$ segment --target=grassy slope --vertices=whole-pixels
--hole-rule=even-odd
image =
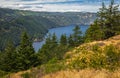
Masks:
[[[92,52],[91,47],[97,44],[101,47],[98,49],[103,49],[103,48],[112,44],[112,45],[118,47],[116,48],[120,48],[120,35],[118,35],[103,41],[93,41],[95,42],[86,43],[75,48],[73,50],[66,53],[64,61],[65,61],[64,67],[65,66],[67,66],[64,71],[63,69],[56,72],[56,71],[52,73],[45,75],[41,77],[42,71],[42,70],[38,68],[32,69],[29,71],[19,72],[15,74],[13,74],[12,73],[11,78],[21,78],[20,75],[20,74],[24,74],[25,72],[29,72],[33,73],[31,74],[36,76],[33,77],[33,76],[30,77],[32,78],[36,77],[34,78],[120,78],[120,72],[119,68],[113,72],[111,72],[105,69],[98,70],[93,68],[87,68],[80,70],[81,69],[76,69],[69,65],[70,64],[76,59],[80,60],[80,59],[85,57],[86,59],[87,57],[89,62],[90,58],[94,57],[94,52]],[[50,68],[52,69],[56,68],[56,66],[52,67],[54,68]],[[104,55],[105,53],[101,53],[102,56],[102,54]],[[49,70],[49,66],[48,68],[45,69]],[[83,52],[87,51],[87,53],[85,53]],[[80,49],[85,49],[83,50]]]
[[[62,71],[55,73],[47,75],[41,78],[120,78],[120,70],[114,72],[110,72],[106,70],[101,70],[87,69],[83,69],[85,70],[75,71],[77,70],[67,71]],[[40,77],[39,76],[39,78],[40,78]]]
[[[120,78],[120,70],[119,67],[117,71],[116,69],[114,72],[111,72],[105,69],[100,70],[92,69],[94,68],[89,68],[81,70],[75,70],[75,69],[71,67],[72,70],[66,70],[68,71],[64,70],[66,71],[61,71],[54,73],[43,76],[42,78]],[[81,45],[82,46],[77,47],[72,51],[71,52],[67,52],[66,56],[70,56],[68,57],[70,58],[66,59],[66,64],[70,64],[71,63],[75,61],[73,60],[77,60],[75,59],[80,60],[82,58],[88,58],[87,61],[91,61],[90,60],[93,56],[94,58],[94,52],[91,51],[92,46],[96,45],[96,44],[100,46],[101,49],[103,49],[107,46],[112,45],[118,48],[120,48],[120,35],[116,36],[115,36],[106,40],[102,41],[96,41]],[[88,50],[87,53],[84,54],[84,53],[87,49]],[[100,53],[104,55],[106,53]],[[85,63],[87,64],[89,62]],[[85,50],[80,50],[83,49]],[[120,50],[119,51],[120,53]]]

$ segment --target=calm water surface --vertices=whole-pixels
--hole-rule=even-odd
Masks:
[[[62,34],[66,34],[68,36],[73,33],[73,30],[75,26],[73,24],[72,26],[68,26],[55,28],[49,29],[48,33],[46,35],[44,36],[46,37],[48,34],[49,32],[51,34],[55,33],[58,39],[60,38]],[[40,42],[35,42],[34,41],[33,46],[36,52],[40,49],[45,42],[45,38],[44,40]],[[80,26],[82,33],[84,34],[87,29],[89,26]]]

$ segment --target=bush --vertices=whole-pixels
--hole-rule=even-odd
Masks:
[[[4,78],[5,75],[7,75],[7,73],[1,70],[0,71],[0,78]]]
[[[22,78],[31,78],[30,75],[31,74],[27,72],[22,74],[21,73]]]
[[[68,66],[71,70],[71,68],[74,69],[78,69],[76,70],[88,68],[100,69],[115,70],[119,67],[120,67],[120,50],[114,46],[112,45],[106,46],[106,47],[102,49],[101,47],[96,44],[94,45],[93,45],[91,49],[88,50],[88,48],[79,50],[79,55],[78,55],[74,57],[70,57],[74,59],[72,60],[71,58],[71,62],[69,62]],[[77,53],[77,50],[76,51]]]
[[[105,54],[106,52],[106,57],[107,67],[105,68],[112,70],[118,69],[116,68],[120,66],[120,50],[114,46],[112,45],[109,46],[106,46],[104,50]]]

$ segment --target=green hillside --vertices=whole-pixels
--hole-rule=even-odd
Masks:
[[[0,49],[3,49],[6,44],[8,40],[13,40],[15,45],[19,44],[20,39],[19,37],[22,31],[27,31],[29,34],[32,40],[34,40],[36,38],[39,40],[41,40],[45,34],[48,30],[50,28],[61,26],[64,26],[74,24],[78,24],[87,25],[91,23],[95,19],[96,15],[97,14],[91,13],[57,13],[41,12],[24,11],[19,10],[15,10],[0,8]]]
[[[72,49],[71,49],[63,55],[63,59],[61,60],[56,59],[55,57],[45,64],[43,64],[34,68],[32,68],[28,70],[10,74],[10,78],[22,78],[20,77],[27,78],[91,78],[120,78],[120,48],[120,35],[118,35],[113,37],[112,37],[106,40],[100,41],[95,41],[87,43],[85,43],[79,46]],[[62,49],[61,47],[60,49]]]

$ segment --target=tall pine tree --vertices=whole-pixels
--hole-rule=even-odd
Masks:
[[[82,31],[80,30],[80,26],[76,25],[78,26],[75,26],[74,30],[73,28],[73,32],[72,36],[74,41],[74,45],[77,46],[81,44],[82,42],[83,44]]]
[[[118,8],[120,6],[116,5],[115,6],[114,0],[111,0],[111,2],[109,6],[107,8],[103,2],[102,5],[102,9],[101,7],[97,14],[98,16],[97,20],[92,24],[93,25],[89,27],[91,28],[88,28],[86,35],[88,36],[89,35],[92,33],[96,34],[97,35],[98,35],[96,39],[95,37],[94,39],[92,37],[94,36],[89,36],[89,39],[97,40],[106,39],[110,37],[115,35],[120,34],[120,12]],[[98,33],[99,34],[95,33],[95,31],[101,31],[102,33],[102,35],[100,35],[100,32]],[[93,31],[89,31],[93,28],[98,28],[95,30],[93,29]],[[99,38],[101,39],[98,39]]]
[[[63,46],[67,45],[67,38],[65,34],[62,34],[60,40],[60,45],[64,45]]]
[[[1,57],[0,58],[0,66],[1,64],[0,69],[7,72],[13,72],[17,70],[14,68],[15,64],[16,55],[15,51],[15,47],[12,41],[9,41],[6,47],[4,52],[3,52]]]
[[[29,38],[26,32],[23,32],[21,38],[20,46],[17,48],[17,53],[18,57],[17,58],[18,64],[17,64],[20,70],[25,70],[29,68],[37,65],[37,61],[36,63],[37,60],[38,62],[37,57],[35,53],[34,49],[32,45],[32,43]]]
[[[56,33],[53,33],[52,37],[50,33],[46,39],[46,42],[45,43],[39,51],[38,56],[39,54],[39,59],[40,59],[42,63],[46,63],[53,58],[56,57],[57,53],[56,47],[57,48],[58,47],[58,43],[57,38],[55,34]]]
[[[68,38],[68,46],[70,47],[74,47],[75,45],[72,35],[71,34]]]
[[[85,34],[86,34],[85,37],[85,42],[87,42],[97,40],[102,40],[104,37],[104,33],[101,28],[98,24],[98,22],[96,20],[93,25],[92,23],[88,29]]]

